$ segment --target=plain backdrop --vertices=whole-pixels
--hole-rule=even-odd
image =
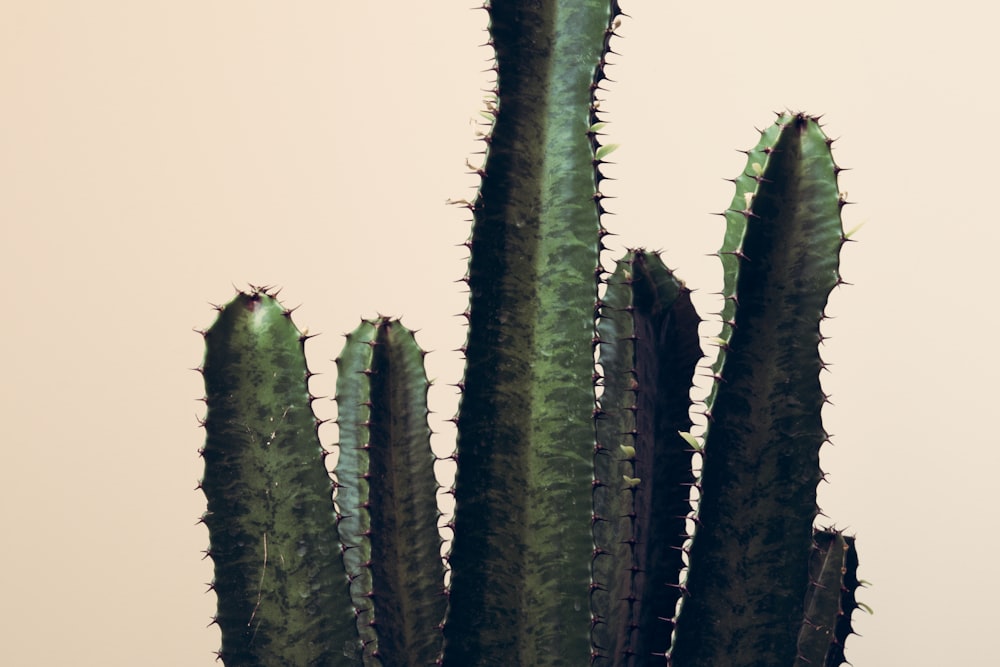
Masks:
[[[427,2],[112,0],[1,0],[0,15],[0,284],[6,293],[3,328],[0,591],[4,665],[212,666],[219,632],[208,624],[216,602],[204,585],[212,576],[199,492],[202,396],[200,329],[212,324],[213,308],[247,284],[280,286],[300,328],[322,333],[307,344],[315,394],[332,395],[341,336],[362,316],[401,315],[427,350],[437,447],[448,450],[461,370],[462,319],[466,211],[444,202],[474,195],[477,121],[490,80],[485,11],[470,10],[471,0]],[[844,227],[865,223],[841,257],[847,286],[833,293],[824,329],[825,387],[833,396],[824,418],[834,443],[824,448],[820,503],[830,521],[857,534],[870,617],[860,612],[847,652],[854,665],[991,665],[996,635],[991,609],[1000,592],[996,571],[998,437],[992,420],[998,362],[991,348],[1000,228],[996,222],[998,9],[985,2],[692,3],[629,0],[603,104],[609,141],[619,144],[606,186],[615,254],[633,244],[659,249],[697,292],[707,337],[717,333],[720,219],[747,149],[776,112],[786,108],[823,114],[850,201]],[[336,415],[331,400],[315,403],[320,418]],[[327,446],[337,439],[332,424],[320,432]]]

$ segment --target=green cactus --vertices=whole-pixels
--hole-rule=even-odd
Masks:
[[[222,309],[214,325],[204,332],[206,351],[203,369],[208,409],[206,419],[205,474],[201,484],[209,504],[203,519],[210,531],[209,555],[215,563],[214,589],[219,598],[216,620],[222,630],[221,653],[227,664],[249,666],[337,664],[337,654],[346,642],[354,641],[345,624],[355,616],[340,601],[345,576],[331,498],[332,486],[326,472],[307,385],[308,374],[303,349],[305,338],[296,328],[287,312],[263,288],[240,294]]]
[[[395,321],[383,318],[376,321],[364,321],[349,335],[338,365],[337,399],[340,429],[340,459],[337,466],[338,526],[359,634],[366,663],[382,656],[406,656],[411,664],[433,664],[441,652],[440,626],[447,606],[443,590],[444,570],[437,527],[436,485],[427,419],[426,394],[429,384],[423,369],[423,354],[411,333]],[[391,633],[378,632],[383,628],[393,628]]]
[[[238,294],[205,333],[206,431],[204,488],[223,640],[220,655],[226,665],[486,665],[638,667],[840,665],[859,586],[854,538],[815,526],[820,447],[828,437],[822,425],[820,329],[829,292],[840,283],[839,254],[844,241],[836,165],[816,117],[784,112],[761,136],[736,184],[721,250],[725,303],[703,437],[691,436],[691,379],[702,352],[689,289],[654,253],[631,249],[610,275],[603,269],[601,163],[613,146],[602,146],[596,97],[620,10],[616,0],[495,0],[487,5],[497,81],[480,189],[470,208],[466,367],[457,424],[454,538],[444,559],[426,403],[428,387],[422,353],[409,329],[387,317],[360,323],[337,360],[338,462],[331,480],[316,433],[301,334],[267,287]]]
[[[816,487],[820,479],[819,448],[828,437],[822,426],[821,409],[827,399],[820,386],[820,325],[829,292],[839,282],[838,257],[844,238],[839,214],[842,206],[830,144],[815,120],[802,115],[783,115],[749,154],[748,167],[736,184],[737,193],[727,214],[727,235],[721,252],[726,270],[724,329],[714,370],[716,381],[707,403],[704,469],[700,481],[699,520],[686,587],[688,592],[672,652],[679,664],[720,665],[736,649],[750,644],[776,658],[769,664],[790,664],[796,657],[795,641],[802,616],[802,593],[809,585],[808,559],[817,512]]]

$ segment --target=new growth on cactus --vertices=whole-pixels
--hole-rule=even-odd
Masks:
[[[426,398],[429,386],[416,338],[396,319],[363,320],[348,336],[337,363],[338,463],[331,479],[313,416],[301,333],[268,287],[238,293],[205,333],[206,432],[204,489],[222,637],[221,658],[226,665],[405,665],[567,667],[842,665],[859,581],[854,538],[816,525],[820,446],[829,438],[822,424],[820,331],[828,296],[840,282],[839,255],[844,242],[837,168],[817,117],[787,111],[762,133],[735,185],[721,250],[725,303],[703,435],[692,436],[691,380],[702,353],[691,292],[654,252],[634,248],[605,271],[601,164],[612,146],[602,146],[597,94],[605,78],[605,58],[622,12],[616,0],[494,0],[488,4],[496,81],[480,187],[470,209],[466,364],[456,428],[453,540],[443,559]]]

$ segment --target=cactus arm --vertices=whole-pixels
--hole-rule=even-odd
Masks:
[[[470,297],[466,371],[458,421],[455,539],[450,559],[452,573],[445,664],[451,666],[584,664],[589,658],[589,561],[593,546],[590,531],[594,393],[592,344],[600,231],[594,148],[588,130],[592,123],[593,85],[602,66],[613,3],[609,0],[495,0],[489,4],[491,41],[495,49],[498,101],[479,193],[472,207],[474,218],[468,279]]]
[[[595,553],[593,567],[595,588],[592,598],[595,618],[600,619],[594,629],[595,665],[636,667],[653,663],[655,654],[663,655],[669,647],[672,620],[678,598],[686,517],[690,509],[689,492],[695,478],[691,470],[691,447],[680,434],[691,429],[689,390],[694,369],[701,355],[698,333],[699,319],[691,303],[689,290],[665,267],[657,254],[630,250],[610,278],[599,325],[601,370],[604,378],[597,423],[598,447],[595,453],[594,522]],[[627,479],[640,480],[632,486]]]
[[[851,632],[850,617],[857,605],[853,597],[858,586],[857,573],[858,561],[853,539],[835,530],[816,531],[813,551],[810,561],[810,584],[806,595],[804,619],[799,634],[796,667],[808,667],[813,664],[833,667],[845,663],[843,651],[846,638]]]
[[[417,346],[412,333],[396,321],[384,318],[363,322],[348,337],[338,361],[337,401],[340,430],[340,457],[337,465],[339,525],[345,563],[351,582],[351,594],[363,647],[364,665],[432,664],[440,657],[442,638],[439,628],[444,619],[446,602],[443,592],[443,568],[437,524],[436,489],[425,398],[429,386],[423,366],[424,352]]]
[[[865,585],[858,577],[859,559],[854,536],[843,536],[847,546],[845,557],[844,570],[841,585],[841,597],[839,614],[835,625],[833,641],[827,656],[827,667],[835,667],[847,662],[845,655],[845,646],[847,638],[855,633],[852,623],[853,613],[859,608],[871,613],[871,608],[857,601],[857,591]]]
[[[203,368],[207,405],[204,479],[201,484],[209,504],[204,520],[210,531],[209,553],[215,564],[214,588],[218,596],[217,622],[222,631],[221,657],[226,665],[248,666],[338,664],[339,651],[354,634],[354,619],[348,607],[336,602],[337,594],[347,587],[336,540],[330,480],[326,473],[307,385],[308,373],[303,352],[304,338],[280,304],[263,289],[241,294],[221,309],[216,322],[205,332],[206,352]]]
[[[798,639],[798,655],[795,663],[796,667],[804,667],[810,664],[825,665],[828,652],[834,639],[833,632],[840,609],[842,583],[848,547],[842,535],[834,533],[817,533],[814,538],[815,544],[809,565],[810,581],[807,589],[804,607],[804,616]]]
[[[686,598],[681,607],[672,654],[676,666],[793,664],[806,589],[816,506],[816,486],[821,476],[817,454],[826,437],[820,412],[826,399],[820,385],[819,329],[830,290],[839,283],[839,252],[843,242],[837,175],[828,140],[813,117],[783,114],[751,153],[728,217],[731,222],[722,253],[726,270],[727,323],[713,391],[710,397],[697,528],[691,551]]]

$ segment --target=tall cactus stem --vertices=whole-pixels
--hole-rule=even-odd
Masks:
[[[585,663],[589,658],[589,563],[592,546],[590,532],[594,394],[592,349],[599,254],[601,196],[597,189],[593,123],[595,82],[601,79],[609,28],[617,6],[608,0],[496,0],[488,5],[498,90],[481,186],[475,202],[469,271],[470,304],[466,370],[458,420],[459,469],[456,482],[455,538],[451,556],[451,607],[446,627],[445,666],[522,664],[538,667]]]

